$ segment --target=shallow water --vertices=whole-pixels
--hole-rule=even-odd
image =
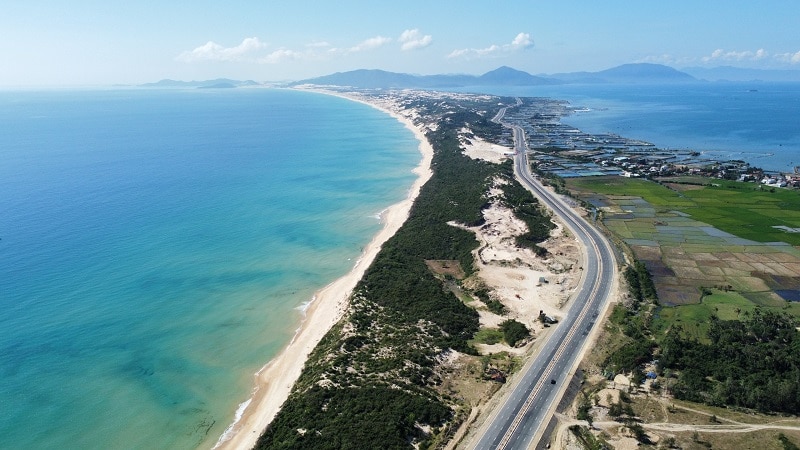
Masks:
[[[0,405],[0,448],[193,448],[208,438],[210,446],[230,423],[238,404],[248,398],[255,372],[291,339],[302,315],[299,309],[317,290],[350,270],[362,249],[380,228],[378,212],[404,198],[415,177],[411,171],[420,160],[415,137],[396,120],[367,106],[338,98],[302,92],[261,89],[194,90],[133,90],[0,92],[0,317]]]

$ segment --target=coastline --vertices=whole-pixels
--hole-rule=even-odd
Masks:
[[[350,272],[321,289],[315,294],[295,335],[285,348],[255,374],[255,386],[251,397],[239,405],[233,423],[226,429],[213,448],[218,449],[249,449],[253,447],[263,431],[274,418],[289,395],[304,366],[309,354],[334,324],[338,322],[346,311],[349,296],[386,241],[397,232],[409,215],[410,210],[422,187],[432,175],[431,166],[433,150],[421,127],[415,126],[411,120],[389,106],[370,102],[365,99],[336,92],[317,89],[301,89],[306,91],[335,96],[368,105],[396,119],[412,132],[419,142],[418,148],[422,156],[419,164],[413,171],[417,176],[405,199],[387,208],[380,216],[384,226],[367,245]]]

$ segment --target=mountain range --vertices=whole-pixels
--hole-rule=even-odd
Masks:
[[[526,86],[572,84],[645,84],[690,83],[726,81],[739,82],[745,81],[784,82],[800,82],[800,70],[765,70],[728,67],[704,68],[688,68],[681,71],[665,65],[645,63],[626,64],[596,72],[577,72],[535,75],[505,66],[480,75],[453,74],[431,75],[418,75],[377,70],[362,69],[343,72],[292,82],[284,85],[293,86],[310,84],[321,85],[344,86],[369,89],[408,88],[428,89],[485,86]],[[242,81],[221,79],[201,81],[179,81],[166,79],[158,82],[139,85],[143,87],[164,87],[229,88],[261,85],[253,80]]]
[[[291,86],[307,84],[348,86],[362,88],[446,88],[472,86],[523,86],[580,83],[676,83],[697,82],[697,78],[664,65],[640,63],[641,64],[628,64],[597,72],[580,72],[546,75],[533,75],[523,71],[504,66],[479,76],[471,75],[416,75],[364,69],[345,72],[338,72],[330,75],[292,82]]]

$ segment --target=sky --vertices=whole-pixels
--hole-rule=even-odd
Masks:
[[[627,1],[526,0],[486,1],[413,0],[393,1],[261,1],[43,0],[4,0],[0,7],[0,86],[86,86],[145,83],[162,79],[201,80],[217,78],[250,79],[262,82],[297,80],[362,68],[419,74],[460,73],[481,74],[504,65],[536,74],[602,70],[622,64],[640,62],[663,63],[676,68],[730,66],[750,68],[800,70],[800,5],[796,0],[728,1],[713,0],[660,2],[649,0]]]

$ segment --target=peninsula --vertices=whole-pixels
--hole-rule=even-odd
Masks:
[[[370,423],[391,423],[380,430],[369,430],[389,446],[408,440],[441,444],[464,432],[489,397],[518,366],[522,357],[548,334],[580,277],[580,247],[563,226],[553,222],[537,199],[514,179],[511,159],[513,139],[509,130],[490,120],[502,105],[515,105],[516,99],[419,91],[380,93],[330,91],[386,110],[417,130],[424,156],[418,172],[422,174],[406,202],[386,212],[384,232],[375,239],[352,272],[318,294],[302,327],[289,347],[259,374],[256,395],[218,445],[222,448],[246,448],[255,444],[255,437],[270,424],[257,446],[268,448],[275,439],[290,439],[295,445],[316,447],[336,429],[336,446],[349,447],[367,438],[356,434],[370,428]],[[317,418],[305,416],[312,404]]]
[[[670,366],[658,364],[658,353],[684,337],[653,330],[649,318],[660,308],[662,317],[673,317],[695,290],[701,297],[715,293],[708,286],[717,276],[678,272],[676,280],[664,275],[681,261],[653,258],[651,247],[619,230],[619,222],[632,219],[616,210],[617,197],[597,197],[603,190],[591,180],[633,187],[660,177],[669,189],[680,190],[681,183],[702,186],[708,178],[687,179],[686,175],[725,176],[765,176],[742,162],[709,161],[691,152],[664,152],[650,143],[609,135],[589,135],[559,123],[574,107],[554,100],[408,90],[391,91],[311,86],[297,86],[366,103],[393,115],[416,133],[423,156],[409,198],[385,212],[384,227],[349,274],[318,293],[299,332],[283,353],[257,374],[255,394],[216,446],[220,448],[361,448],[366,441],[382,448],[483,448],[480,439],[502,404],[514,403],[512,392],[523,382],[535,355],[548,355],[565,334],[580,334],[596,344],[592,352],[574,354],[550,376],[533,375],[524,391],[543,392],[549,379],[555,387],[550,402],[564,396],[554,420],[542,419],[535,426],[538,432],[520,438],[524,442],[551,442],[563,447],[573,442],[602,442],[624,448],[634,442],[684,442],[688,440],[657,424],[636,427],[638,412],[631,410],[614,416],[631,419],[620,426],[602,424],[603,439],[591,430],[593,418],[615,408],[615,396],[650,399],[665,382],[671,396],[688,396],[685,359],[670,359]],[[608,317],[602,301],[586,313],[572,312],[581,302],[578,289],[590,269],[603,266],[613,278],[619,272],[609,256],[603,264],[588,259],[575,227],[560,219],[561,214],[586,216],[613,238],[625,280],[593,282],[617,303]],[[770,279],[789,288],[800,276],[778,278],[800,262],[800,254],[790,246],[770,246],[763,249],[764,257],[782,266],[761,266],[775,275]],[[530,151],[538,180],[550,187],[534,195],[520,184],[519,171]],[[525,415],[524,408],[512,414],[491,446],[511,446],[513,430],[521,428],[513,414]],[[793,318],[767,315],[769,323],[795,323],[800,312],[793,308],[783,300]],[[633,211],[634,220],[651,220],[657,228],[664,223]],[[764,410],[780,410],[794,407],[780,402]],[[592,406],[586,398],[610,395]],[[758,245],[753,243],[741,250],[726,247],[734,255]],[[665,310],[658,302],[659,294],[667,301]],[[800,432],[799,425],[789,425],[790,432]],[[580,360],[578,375],[571,376]]]

